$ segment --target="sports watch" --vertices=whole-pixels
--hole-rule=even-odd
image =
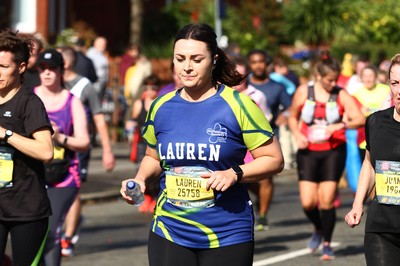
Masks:
[[[232,168],[237,176],[237,182],[238,184],[241,180],[243,176],[243,171],[240,167],[239,165],[235,165],[233,166],[232,167]]]
[[[7,143],[8,139],[9,138],[13,135],[13,131],[12,131],[8,129],[5,131],[5,135],[3,139],[4,142]]]

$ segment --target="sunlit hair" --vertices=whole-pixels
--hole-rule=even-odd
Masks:
[[[314,66],[314,70],[315,74],[317,74],[323,77],[332,72],[335,72],[339,74],[341,71],[341,63],[336,58],[329,56],[325,56],[316,62]]]
[[[391,60],[390,67],[389,65],[388,72],[388,77],[390,81],[390,79],[391,71],[392,67],[396,65],[400,65],[400,54],[396,54]]]
[[[174,48],[176,43],[176,42],[182,39],[186,40],[190,39],[203,42],[207,45],[207,48],[210,53],[212,61],[213,61],[215,55],[219,55],[212,73],[212,80],[214,84],[220,83],[225,84],[229,86],[234,86],[241,83],[243,80],[245,78],[236,71],[236,66],[230,61],[228,57],[223,50],[218,47],[217,42],[217,37],[215,32],[209,25],[205,24],[188,24],[178,31],[174,43]]]
[[[0,32],[0,51],[6,51],[12,53],[14,62],[18,65],[24,61],[27,65],[33,46],[32,41],[30,38],[18,35],[18,34],[10,29],[6,29],[1,31]]]
[[[231,57],[231,61],[236,65],[244,66],[247,74],[251,72],[250,68],[249,63],[246,57],[240,55],[236,55]]]
[[[246,74],[243,76],[247,78],[245,79],[244,81],[247,87],[248,83],[248,78],[247,80],[248,75],[249,75],[251,71],[250,68],[249,63],[246,57],[240,55],[236,55],[231,57],[231,61],[233,62],[235,66],[244,66]]]

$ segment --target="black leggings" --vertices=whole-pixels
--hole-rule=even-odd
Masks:
[[[52,211],[52,216],[50,216],[49,229],[49,234],[47,239],[45,248],[44,257],[45,265],[52,266],[61,264],[61,230],[66,216],[70,207],[74,201],[78,193],[79,189],[72,187],[68,187],[64,188],[48,188],[47,193],[50,200]]]
[[[12,248],[12,255],[13,265],[38,265],[42,254],[48,230],[48,217],[37,221],[21,222],[10,222],[0,221],[0,262],[2,261],[7,242],[8,235],[10,232]]]
[[[152,232],[150,232],[149,237],[148,250],[149,266],[156,266],[218,266],[222,265],[237,266],[251,266],[253,262],[254,242],[250,242],[223,247],[208,249],[203,249],[187,248],[176,244],[159,236]]]
[[[365,256],[367,265],[376,266],[374,265],[385,266],[395,266],[399,265],[400,259],[400,233],[365,233],[364,242]]]

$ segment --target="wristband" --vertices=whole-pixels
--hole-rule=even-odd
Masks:
[[[234,166],[232,166],[232,168],[237,176],[237,180],[236,183],[239,183],[241,180],[243,176],[243,170],[239,167],[241,166],[236,165]]]
[[[65,134],[65,137],[63,141],[63,145],[65,146],[67,144],[68,138]]]

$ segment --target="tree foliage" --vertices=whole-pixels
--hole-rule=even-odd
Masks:
[[[294,37],[293,38],[318,47],[319,45],[333,41],[338,30],[346,28],[348,19],[344,15],[346,10],[347,2],[346,0],[331,0],[327,1],[323,0],[298,0],[294,1],[290,1],[284,5],[283,11],[285,23],[285,33]]]
[[[398,19],[400,16],[400,7],[397,0],[357,0],[349,4],[349,18],[352,22],[352,26],[348,33],[348,34],[354,36],[349,40],[358,43],[372,42],[375,43],[386,44],[393,43],[398,44],[400,41],[400,36],[398,33],[400,29]]]
[[[277,50],[278,44],[285,40],[281,30],[283,23],[280,4],[273,0],[253,0],[251,1],[242,1],[239,7],[232,6],[228,8],[227,17],[223,23],[224,34],[228,36],[231,43],[237,43],[241,48],[244,54],[250,50],[255,48],[273,50]]]
[[[397,0],[331,0],[327,1],[323,0],[291,0],[286,3],[283,10],[286,33],[295,37],[295,39],[301,40],[309,44],[313,44],[317,46],[322,43],[329,43],[334,41],[338,44],[343,43],[362,44],[367,42],[380,44],[399,43],[400,41],[398,17],[400,17],[400,7]]]
[[[226,5],[227,9],[226,11],[227,15],[222,21],[223,35],[227,35],[230,43],[236,43],[242,48],[242,52],[246,53],[251,49],[256,48],[272,50],[277,50],[279,42],[285,42],[286,38],[282,29],[284,21],[282,20],[281,9],[281,5],[274,0],[252,0],[248,1],[241,1],[240,6],[236,7],[231,5]],[[166,29],[167,25],[172,25],[174,29],[179,28],[189,23],[197,22],[204,23],[214,26],[215,20],[215,15],[214,10],[215,4],[214,0],[185,0],[183,1],[174,1],[163,9],[160,13],[154,14],[144,19],[144,23],[143,27],[145,48],[149,54],[157,54],[162,56],[161,48],[157,48],[160,44],[171,43],[171,30]],[[155,19],[160,16],[162,19]],[[162,42],[163,37],[166,41]],[[153,38],[153,44],[150,44]]]
[[[266,49],[273,53],[279,50],[279,44],[293,44],[299,40],[316,48],[322,44],[329,44],[337,46],[351,45],[355,47],[369,43],[382,45],[387,44],[398,44],[400,41],[398,17],[400,17],[400,7],[397,0],[288,0],[284,1],[268,0],[241,0],[237,5],[227,4],[226,17],[222,20],[223,34],[228,36],[230,43],[237,43],[241,47],[243,55],[253,48]],[[177,30],[188,23],[197,22],[206,23],[213,26],[215,21],[214,12],[214,0],[176,0],[157,13],[151,14],[144,18],[143,33],[144,43],[154,51],[158,49],[160,54],[165,54],[166,44],[168,44],[168,51],[172,50],[170,45]]]

